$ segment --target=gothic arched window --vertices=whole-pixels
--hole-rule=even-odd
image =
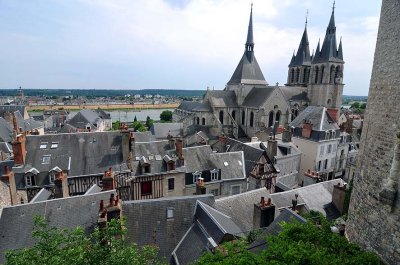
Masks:
[[[322,84],[323,83],[324,73],[325,67],[323,66],[322,65],[321,70],[320,83]]]
[[[236,121],[236,114],[235,110],[233,110],[231,115],[234,121],[235,119]]]
[[[296,82],[299,83],[300,81],[300,70],[298,67],[296,70]]]
[[[202,125],[205,125],[206,121],[205,118],[202,118]]]
[[[200,123],[200,118],[198,116],[196,119],[198,126]]]
[[[319,70],[318,65],[315,69],[315,78],[314,83],[317,84],[318,83],[319,75]]]
[[[224,124],[224,112],[221,110],[219,113],[219,120],[221,124]]]
[[[330,69],[330,82],[328,83],[332,84],[334,83],[335,73],[335,67],[333,64]]]
[[[254,125],[254,114],[252,111],[250,114],[250,127],[253,127]]]
[[[295,72],[294,74],[294,70],[292,67],[290,75],[290,83],[294,83],[294,78]]]
[[[242,114],[242,125],[245,125],[245,112],[243,109]]]

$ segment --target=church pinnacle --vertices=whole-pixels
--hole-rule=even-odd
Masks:
[[[253,3],[251,5],[251,9],[249,22],[248,29],[247,38],[245,46],[245,50],[249,61],[252,61],[254,48],[253,29],[252,15],[252,11]]]

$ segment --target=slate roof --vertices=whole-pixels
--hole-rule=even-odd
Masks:
[[[159,255],[169,259],[173,250],[193,224],[193,216],[197,200],[210,205],[214,204],[214,197],[210,194],[205,195],[186,196],[174,197],[167,197],[156,199],[129,201],[123,201],[122,206],[127,221],[126,226],[128,230],[127,239],[136,243],[140,246],[151,244],[159,246]],[[173,218],[167,220],[167,208],[173,211]]]
[[[226,144],[227,148],[229,146],[228,152],[232,152],[243,151],[244,155],[245,163],[245,168],[246,176],[249,176],[254,167],[261,157],[263,156],[264,152],[263,150],[249,146],[237,140],[230,138],[228,138]]]
[[[43,128],[44,126],[44,124],[43,123],[32,118],[26,119],[25,119],[19,111],[15,111],[14,114],[16,118],[18,127],[22,129],[22,131],[30,131],[36,129]]]
[[[323,182],[292,190],[278,193],[269,194],[268,190],[264,188],[259,189],[223,198],[218,199],[215,201],[214,208],[223,213],[231,217],[234,222],[244,231],[249,231],[253,229],[253,218],[254,204],[259,202],[262,196],[267,200],[267,198],[271,198],[272,202],[276,206],[276,210],[293,206],[292,205],[292,199],[295,198],[295,194],[298,194],[298,205],[304,205],[308,211],[314,210],[326,215],[325,207],[332,201],[333,186],[339,182],[343,183],[342,179],[337,179],[329,181]],[[280,213],[276,212],[276,216]]]
[[[288,86],[280,86],[279,88],[282,92],[286,101],[303,101],[310,102],[310,101],[307,94],[307,89],[306,87]]]
[[[202,145],[204,146],[199,146],[183,148],[183,157],[185,161],[185,164],[186,172],[190,173],[198,171],[199,171],[209,170],[217,168],[215,166],[210,159],[210,156],[213,152],[210,146],[208,145]]]
[[[297,56],[293,56],[291,61],[289,65],[289,67],[293,67],[305,65],[311,65],[311,59],[309,45],[307,30],[307,27],[305,27],[296,55]]]
[[[163,159],[164,155],[168,155],[173,161],[177,161],[175,146],[170,146],[169,140],[158,140],[160,141],[142,142],[135,142],[134,147],[134,159],[132,168],[133,172],[136,176],[143,175],[140,163],[144,163],[144,159],[150,166],[150,174],[165,172],[167,171],[167,167],[166,163]]]
[[[34,135],[28,135],[26,138],[26,148],[27,152],[25,166],[14,168],[15,173],[23,173],[32,168],[36,168],[40,172],[47,172],[57,166],[63,170],[69,170],[69,176],[75,176],[95,174],[101,174],[110,167],[116,170],[120,170],[120,165],[124,170],[126,168],[122,145],[124,138],[129,138],[128,134],[118,132],[100,132],[80,133],[60,134]],[[50,163],[43,163],[43,156],[50,156]],[[40,148],[41,144],[46,145],[46,148]],[[54,143],[58,143],[56,147]]]
[[[253,51],[249,54],[245,51],[234,72],[231,78],[228,82],[228,85],[237,84],[263,85],[267,85],[267,83],[256,59]]]
[[[0,263],[5,262],[4,252],[8,250],[33,246],[35,240],[31,237],[34,224],[34,217],[38,215],[46,218],[51,227],[68,228],[73,228],[80,226],[89,232],[93,230],[97,221],[100,200],[109,201],[110,195],[115,191],[108,191],[90,195],[76,196],[66,198],[49,200],[35,203],[24,204],[3,208],[0,218]]]
[[[104,110],[97,108],[99,109],[94,110],[98,115],[101,119],[111,119],[111,114],[104,111]]]
[[[180,105],[178,106],[178,110],[179,109],[191,112],[211,112],[212,110],[209,104],[205,102],[187,101],[181,101]]]
[[[301,151],[291,142],[283,142],[282,140],[278,139],[277,138],[278,145],[277,152],[277,156],[275,157],[283,157],[287,156],[287,155],[284,149],[286,148],[290,148],[290,155],[299,154],[301,154]],[[268,144],[268,142],[264,142],[258,141],[257,142],[253,142],[243,143],[245,144],[252,147],[262,150],[264,149],[260,146],[262,142],[266,151],[267,150]]]
[[[93,130],[97,128],[96,124],[101,120],[100,115],[94,111],[92,110],[86,109],[82,109],[74,116],[69,120],[65,122],[73,127],[81,129],[86,129],[87,125],[89,124],[91,129]]]
[[[325,107],[321,106],[309,106],[298,115],[289,125],[289,126],[297,128],[302,128],[305,121],[311,122],[313,126],[312,129],[315,131],[339,130],[339,127],[330,116]]]
[[[253,252],[257,252],[265,249],[268,247],[265,238],[268,236],[275,236],[279,234],[282,230],[282,227],[280,223],[283,222],[290,223],[296,221],[301,223],[305,223],[308,221],[307,220],[288,208],[284,208],[282,209],[281,209],[279,214],[269,226],[263,229],[261,229],[261,233],[258,236],[259,240],[255,240],[248,248],[249,251]]]
[[[7,142],[0,142],[0,151],[6,154],[11,154],[13,153],[12,146]]]
[[[244,159],[244,155],[242,151],[237,152],[217,153],[212,153],[209,158],[212,161],[216,168],[221,169],[221,180],[228,180],[242,178],[242,179],[246,178],[245,166]]]
[[[274,87],[266,86],[262,86],[264,87],[253,87],[244,100],[242,106],[246,107],[259,108],[270,96],[276,88]]]
[[[242,232],[238,226],[234,223],[230,217],[216,210],[210,206],[200,201],[197,200],[194,217],[194,222],[178,244],[172,253],[172,264],[189,264],[200,258],[203,253],[209,251],[214,247],[213,244],[219,245],[221,243],[227,238],[232,239],[236,236],[241,236]]]
[[[216,90],[212,91],[207,91],[207,93],[209,97],[210,104],[214,107],[238,107],[237,101],[236,98],[236,93],[233,91],[229,90],[217,91],[219,90]]]
[[[23,105],[0,105],[0,117],[3,117],[3,119],[5,115],[8,111],[11,114],[15,113],[14,112],[18,111],[22,114],[26,113],[25,112],[25,106]]]
[[[10,142],[12,141],[13,129],[13,128],[10,123],[7,122],[4,118],[0,117],[0,141],[5,142]]]
[[[151,126],[150,130],[153,135],[158,139],[166,139],[169,134],[174,137],[178,137],[182,136],[183,132],[183,123],[155,123]]]

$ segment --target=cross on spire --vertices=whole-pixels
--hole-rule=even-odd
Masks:
[[[306,12],[306,16],[305,25],[306,27],[308,23],[308,17],[309,11],[307,8]]]
[[[333,1],[332,12],[334,12],[335,6],[335,0]]]

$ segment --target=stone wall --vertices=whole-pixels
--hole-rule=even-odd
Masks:
[[[394,151],[394,144],[396,140],[396,133],[400,131],[400,103],[400,8],[400,0],[383,0],[377,41],[367,107],[359,155],[357,163],[357,171],[354,181],[354,185],[349,212],[349,219],[346,232],[349,239],[360,244],[364,247],[376,251],[388,264],[400,264],[400,198],[397,184],[397,196],[392,205],[383,203],[380,194],[389,177]],[[398,183],[400,176],[396,175],[395,179]]]

